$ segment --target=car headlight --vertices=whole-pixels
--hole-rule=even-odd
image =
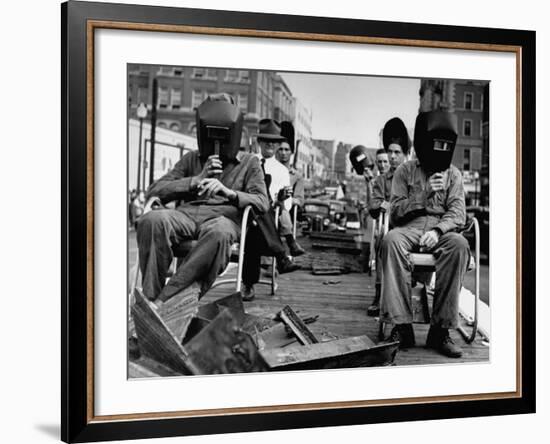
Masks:
[[[330,222],[330,219],[326,218],[323,220],[323,224],[326,226],[328,226]]]

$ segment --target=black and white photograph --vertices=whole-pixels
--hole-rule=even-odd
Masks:
[[[394,366],[437,366],[490,362],[491,350],[491,302],[489,296],[489,249],[490,81],[482,79],[419,78],[241,69],[213,66],[127,64],[127,161],[128,379],[140,378]]]

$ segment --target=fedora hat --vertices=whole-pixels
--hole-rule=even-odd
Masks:
[[[281,135],[281,125],[276,120],[272,119],[262,119],[259,123],[259,133],[256,135],[258,140],[282,141],[287,139]]]

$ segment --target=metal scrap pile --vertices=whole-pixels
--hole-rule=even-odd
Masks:
[[[131,310],[136,336],[132,338],[133,348],[130,364],[130,376],[197,375],[314,369],[343,368],[388,365],[393,362],[397,349],[397,343],[376,345],[366,336],[343,338],[326,337],[318,339],[305,324],[314,321],[318,317],[300,317],[288,305],[271,318],[257,316],[246,313],[239,292],[210,303],[199,305],[197,300],[183,299],[174,302],[171,310],[164,312],[162,317],[140,291],[136,290],[134,303]]]

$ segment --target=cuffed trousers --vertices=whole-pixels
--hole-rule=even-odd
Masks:
[[[162,209],[149,212],[140,219],[137,231],[137,239],[139,251],[139,259],[144,294],[151,300],[159,299],[165,301],[194,282],[200,282],[203,292],[209,289],[217,277],[226,267],[230,259],[232,243],[238,241],[240,229],[235,222],[223,216],[214,217],[197,212],[191,215],[176,210]],[[175,252],[182,243],[191,240],[196,240],[194,247],[190,250],[165,287],[166,277]]]
[[[395,324],[412,323],[413,319],[411,295],[411,277],[412,267],[409,260],[409,252],[417,247],[424,231],[417,228],[399,227],[393,229],[383,238],[380,251],[382,267],[382,299],[381,314],[387,317]],[[465,272],[466,273],[470,255],[468,243],[464,237],[457,233],[446,233],[441,236],[437,245],[431,252],[436,257],[436,279],[431,324],[444,328],[456,328],[458,320],[458,300],[462,285]]]
[[[290,212],[284,208],[282,208],[281,211],[279,219],[280,224],[279,229],[279,233],[281,236],[285,236],[293,234],[293,227],[292,220],[290,214]]]

